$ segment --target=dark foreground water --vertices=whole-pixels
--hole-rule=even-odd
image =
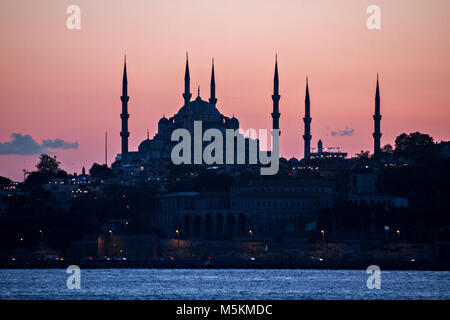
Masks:
[[[81,270],[81,290],[69,290],[66,283],[69,276],[64,269],[2,269],[0,273],[0,299],[450,299],[450,271],[381,271],[381,290],[368,290],[366,283],[368,275],[365,270],[296,270],[212,269],[91,269]]]

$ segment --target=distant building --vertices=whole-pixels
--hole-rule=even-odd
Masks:
[[[121,101],[122,105],[121,121],[122,129],[120,133],[122,144],[121,150],[112,166],[114,172],[120,176],[129,178],[157,176],[158,172],[153,168],[162,167],[171,163],[171,151],[178,142],[171,141],[171,135],[174,130],[182,128],[187,130],[193,135],[194,121],[202,121],[202,131],[212,128],[220,130],[223,134],[227,129],[239,130],[239,123],[238,118],[225,116],[217,109],[217,104],[214,65],[213,60],[210,87],[210,96],[207,102],[200,97],[200,87],[196,98],[192,100],[189,65],[187,56],[184,80],[183,104],[176,114],[170,117],[163,116],[158,122],[158,131],[151,139],[147,132],[147,139],[141,142],[137,151],[130,151],[128,147],[128,141],[130,134],[128,125],[129,113],[128,106],[129,98],[126,59],[124,64]],[[304,125],[304,159],[342,159],[347,157],[347,153],[340,152],[339,148],[324,148],[320,139],[316,152],[311,152],[311,121],[311,105],[308,78],[307,76],[306,81]],[[281,97],[279,93],[279,87],[278,64],[275,60],[274,85],[272,99],[273,104],[272,119],[272,129],[280,130],[279,119],[281,115],[279,103]],[[374,119],[375,123],[374,138],[374,153],[379,152],[381,135],[380,126],[381,121],[379,83],[377,75]],[[245,138],[245,152],[247,160],[249,143],[252,139]]]
[[[444,141],[437,144],[436,143],[437,152],[437,156],[442,159],[445,159],[450,158],[450,142],[448,141]]]
[[[68,210],[71,205],[70,200],[80,198],[93,197],[102,193],[103,187],[99,181],[94,181],[90,176],[85,174],[79,175],[75,174],[64,179],[58,178],[53,179],[42,187],[46,190],[49,191],[52,198],[59,207],[63,210]]]
[[[368,168],[358,168],[353,171],[350,176],[350,193],[347,200],[356,205],[361,205],[374,206],[379,205],[387,209],[394,207],[408,207],[408,200],[404,198],[385,195],[376,194],[376,189],[375,187],[376,175],[372,168],[366,167]]]
[[[15,198],[29,193],[28,192],[24,192],[21,188],[19,183],[17,182],[11,182],[11,184],[9,185],[4,186],[0,185],[0,216],[6,213],[9,207],[9,199]]]
[[[158,121],[158,131],[151,140],[147,133],[147,139],[141,142],[137,151],[128,151],[128,139],[129,135],[128,126],[128,102],[129,98],[127,94],[128,85],[126,63],[124,66],[124,73],[122,85],[122,128],[121,136],[122,142],[122,152],[116,156],[116,161],[113,165],[113,170],[127,176],[137,176],[142,165],[150,164],[156,166],[171,163],[171,152],[173,148],[178,142],[171,141],[171,135],[174,130],[182,128],[188,130],[194,137],[194,121],[202,121],[202,134],[208,129],[214,128],[222,132],[225,138],[225,130],[230,129],[239,130],[239,120],[233,116],[228,117],[220,113],[216,105],[218,100],[215,94],[215,85],[214,62],[213,60],[212,68],[210,90],[210,97],[208,101],[203,100],[200,96],[200,88],[198,88],[198,93],[197,98],[191,101],[190,76],[188,59],[186,59],[186,65],[184,81],[184,94],[183,92],[184,103],[176,114],[168,118],[164,116]],[[242,136],[245,141],[246,153],[247,157],[250,139]],[[191,151],[193,164],[193,153]],[[226,142],[224,138],[224,147]],[[224,160],[226,156],[224,151]]]
[[[347,157],[347,153],[343,152],[341,152],[339,147],[334,147],[324,148],[323,145],[322,140],[319,139],[317,149],[316,147],[316,152],[310,152],[309,154],[309,158],[312,159],[344,159]]]
[[[257,181],[251,181],[233,186],[229,193],[210,193],[182,192],[160,196],[160,206],[158,223],[168,236],[174,237],[191,238],[227,239],[272,238],[277,236],[288,238],[300,237],[305,235],[305,225],[315,219],[314,213],[322,209],[331,207],[335,199],[334,180],[295,180],[281,181],[277,180]]]

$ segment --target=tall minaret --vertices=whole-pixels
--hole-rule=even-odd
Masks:
[[[183,94],[184,102],[185,107],[188,103],[189,105],[192,94],[190,92],[190,79],[189,70],[188,57],[188,53],[186,53],[186,61],[185,76],[184,80],[185,84],[185,90]]]
[[[375,114],[373,115],[374,123],[374,131],[373,135],[374,141],[374,154],[378,154],[380,151],[380,140],[382,135],[380,129],[380,122],[382,117],[380,113],[380,97],[379,88],[378,73],[377,75],[377,83],[376,87],[375,104]]]
[[[215,93],[215,82],[214,65],[214,58],[212,61],[212,71],[211,75],[210,92],[210,97],[209,102],[215,106],[217,102],[216,96]]]
[[[278,70],[277,61],[277,55],[276,58],[275,66],[274,81],[274,91],[272,96],[273,104],[273,112],[271,113],[273,120],[273,129],[278,129],[279,131],[279,120],[280,116],[279,109],[279,99],[280,101],[279,88]]]
[[[126,57],[125,55],[124,66],[123,76],[122,91],[122,95],[120,98],[122,102],[122,112],[120,116],[122,120],[122,129],[120,133],[121,139],[121,152],[122,160],[126,158],[128,154],[128,139],[130,134],[128,131],[128,121],[129,117],[128,110],[128,105],[129,97],[127,93],[127,80],[126,61]]]
[[[306,79],[306,84],[305,105],[305,117],[303,118],[304,124],[304,133],[303,137],[304,141],[304,158],[309,158],[310,154],[310,142],[312,137],[311,134],[311,130],[310,125],[312,120],[310,116],[310,102],[309,93],[308,80],[308,76]]]

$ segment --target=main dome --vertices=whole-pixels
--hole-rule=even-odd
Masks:
[[[216,115],[220,116],[221,114],[220,113],[214,105],[209,103],[209,102],[203,100],[198,96],[195,100],[190,102],[188,106],[184,106],[179,110],[177,114],[180,115],[185,114],[183,113],[191,111],[193,115]]]

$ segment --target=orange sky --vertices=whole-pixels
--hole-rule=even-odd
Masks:
[[[243,128],[271,128],[274,55],[278,54],[281,99],[280,103],[281,155],[303,157],[303,128],[305,77],[309,76],[310,85],[313,147],[321,137],[325,146],[337,146],[352,155],[361,150],[372,150],[374,100],[376,73],[380,72],[382,145],[393,142],[396,136],[403,132],[421,131],[431,134],[437,141],[449,139],[450,133],[450,0],[423,1],[415,0],[310,0],[262,1],[258,0],[204,1],[36,0],[1,0],[0,7],[0,143],[8,142],[12,133],[30,134],[39,144],[44,139],[61,139],[79,144],[78,149],[55,149],[55,153],[68,172],[80,172],[82,167],[104,160],[104,132],[109,131],[109,162],[120,152],[120,101],[123,53],[127,53],[127,62],[130,100],[129,104],[130,150],[136,150],[149,129],[151,137],[156,133],[158,119],[164,114],[171,116],[181,107],[185,57],[185,52],[189,51],[192,92],[200,84],[203,99],[208,99],[211,57],[215,58],[216,88],[219,111],[229,116],[235,114]],[[39,155],[0,155],[0,175],[22,180],[22,169],[33,169]],[[81,7],[81,30],[67,30],[65,9],[73,3]],[[381,30],[368,30],[366,8],[373,3],[381,7]],[[353,136],[332,136],[330,132],[354,128]]]

